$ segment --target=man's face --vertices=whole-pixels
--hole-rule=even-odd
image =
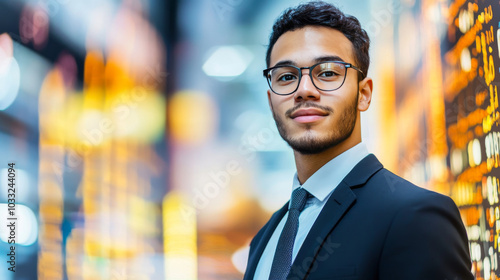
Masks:
[[[296,151],[303,154],[317,154],[337,145],[350,137],[357,123],[358,109],[358,71],[348,68],[345,82],[340,88],[334,91],[322,91],[317,89],[312,82],[307,69],[302,70],[303,75],[298,88],[294,93],[286,96],[277,95],[268,89],[269,102],[280,134],[287,143]],[[338,57],[330,60],[339,60],[354,64],[354,56],[352,44],[341,32],[331,28],[313,26],[310,26],[284,33],[277,41],[272,50],[270,60],[270,68],[280,62],[287,61],[298,67],[308,67],[326,58]]]

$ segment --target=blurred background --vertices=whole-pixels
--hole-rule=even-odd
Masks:
[[[241,279],[245,268],[250,240],[276,210],[289,199],[295,169],[292,152],[278,134],[267,103],[267,85],[262,75],[268,38],[273,22],[283,10],[300,1],[226,0],[0,0],[0,228],[0,279]],[[421,186],[451,196],[459,207],[468,232],[474,273],[478,279],[497,279],[499,274],[500,231],[499,186],[500,136],[498,102],[500,26],[500,3],[482,0],[339,0],[330,2],[358,18],[371,37],[371,66],[368,74],[375,80],[372,106],[362,116],[363,141],[388,169]],[[15,191],[15,273],[10,262],[9,188]]]

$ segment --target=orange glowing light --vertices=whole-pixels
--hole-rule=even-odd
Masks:
[[[213,100],[206,94],[188,91],[176,93],[169,102],[168,107],[168,119],[170,126],[170,131],[172,138],[180,144],[193,145],[198,145],[204,143],[212,137],[216,130],[218,119],[218,114],[216,106]]]

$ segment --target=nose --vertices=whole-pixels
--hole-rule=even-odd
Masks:
[[[319,99],[320,95],[319,91],[318,90],[313,83],[309,72],[307,71],[302,71],[302,76],[297,89],[294,95],[295,100],[299,102],[302,101],[311,100],[315,100]]]

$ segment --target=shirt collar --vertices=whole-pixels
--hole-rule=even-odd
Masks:
[[[353,168],[358,163],[369,154],[365,144],[361,142],[329,161],[318,170],[301,186],[296,172],[293,179],[293,190],[299,187],[303,187],[305,189],[316,198],[322,201],[327,197]]]

